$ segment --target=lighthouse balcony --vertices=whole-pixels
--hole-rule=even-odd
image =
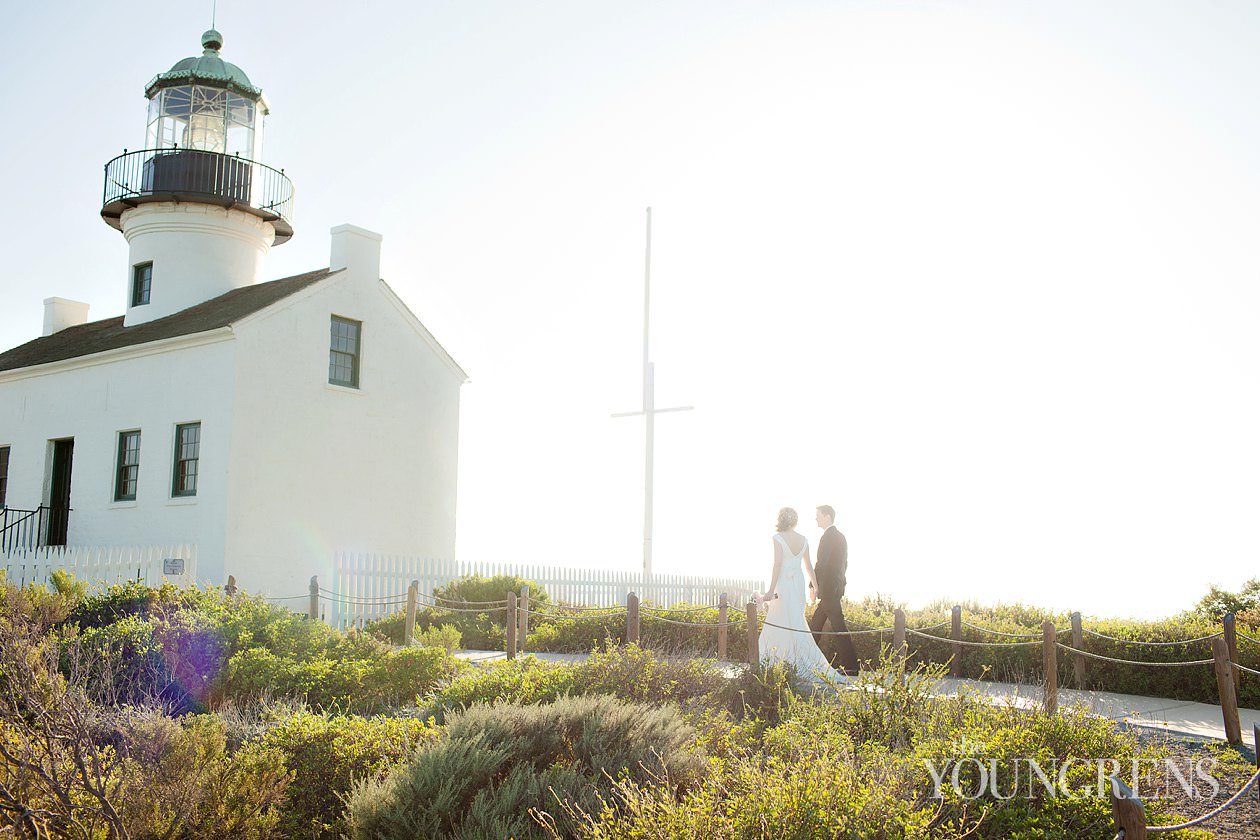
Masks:
[[[126,152],[106,163],[102,217],[113,227],[121,230],[121,216],[126,210],[144,203],[170,201],[213,204],[246,212],[270,222],[275,230],[275,245],[286,241],[294,235],[291,223],[293,185],[283,171],[234,155],[194,149],[165,148]]]

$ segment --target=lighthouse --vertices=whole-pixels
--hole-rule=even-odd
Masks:
[[[88,304],[51,296],[45,300],[43,335],[0,352],[0,570],[8,555],[96,577],[84,563],[104,562],[101,575],[113,579],[225,584],[230,575],[246,590],[284,598],[307,591],[312,575],[332,587],[334,569],[353,566],[357,557],[402,557],[454,571],[460,389],[468,376],[381,275],[381,235],[347,223],[331,228],[327,263],[288,277],[266,278],[262,264],[271,247],[291,239],[293,187],[282,170],[263,164],[261,141],[269,102],[242,69],[222,59],[223,37],[214,29],[202,35],[200,55],[181,60],[148,82],[145,142],[106,163],[101,217],[126,238],[126,263],[104,269],[101,285],[119,295],[107,318],[88,321]],[[339,602],[327,604],[332,621],[346,620]]]
[[[222,59],[223,36],[213,28],[201,36],[202,54],[181,60],[149,82],[144,91],[148,106],[144,149],[124,152],[106,163],[102,215],[105,222],[122,233],[128,244],[125,326],[130,327],[163,318],[257,281],[263,260],[271,248],[292,238],[293,185],[282,171],[261,163],[263,123],[270,110],[267,98],[239,67]]]

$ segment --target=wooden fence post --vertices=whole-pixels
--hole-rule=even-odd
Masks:
[[[758,605],[750,600],[746,607],[746,622],[748,654],[748,661],[751,671],[758,672],[760,665],[758,614]]]
[[[224,588],[225,594],[230,597],[236,595],[238,591],[236,580],[234,575],[229,575],[227,583]]]
[[[1112,811],[1117,832],[1123,831],[1125,840],[1148,840],[1147,824],[1144,806],[1130,788],[1117,777],[1112,776],[1111,781]]]
[[[517,594],[508,591],[506,599],[506,620],[505,624],[506,636],[506,659],[515,660],[517,652],[517,633],[518,627],[517,604]]]
[[[727,658],[729,601],[727,592],[723,592],[720,597],[719,606],[719,613],[718,646],[717,657],[719,661],[723,661]]]
[[[404,638],[404,644],[409,647],[413,644],[417,610],[417,604],[419,584],[418,580],[413,580],[408,587],[407,596]]]
[[[318,580],[317,576],[312,576],[310,580],[309,589],[309,600],[308,617],[314,620],[319,618],[319,598],[320,594]]]
[[[1223,632],[1228,651],[1230,661],[1233,665],[1232,669],[1235,692],[1236,697],[1241,689],[1241,670],[1237,667],[1238,657],[1236,627],[1235,614],[1229,613],[1223,617]]]
[[[1044,687],[1043,708],[1046,714],[1056,714],[1058,704],[1057,667],[1056,630],[1053,621],[1045,620],[1043,624],[1043,655]]]
[[[1081,615],[1079,612],[1072,612],[1071,619],[1072,646],[1078,650],[1083,650],[1083,631]],[[1086,682],[1086,664],[1084,655],[1078,653],[1074,655],[1074,674],[1076,687],[1084,690]]]
[[[951,612],[951,637],[954,641],[952,645],[951,672],[952,677],[960,678],[963,674],[962,663],[962,646],[959,642],[962,636],[961,617],[961,605],[955,605]]]
[[[1231,744],[1242,744],[1241,728],[1237,698],[1234,688],[1233,671],[1227,644],[1222,637],[1212,639],[1214,666],[1225,728],[1226,740]]]
[[[640,603],[638,595],[633,591],[627,594],[627,628],[626,633],[627,639],[627,644],[638,644],[640,640]]]
[[[904,674],[908,652],[906,637],[906,617],[903,609],[897,608],[894,612],[894,620],[892,654],[895,658],[899,670]]]
[[[518,649],[522,652],[526,650],[528,629],[529,605],[530,601],[528,585],[522,585],[520,592],[518,607],[519,621]]]

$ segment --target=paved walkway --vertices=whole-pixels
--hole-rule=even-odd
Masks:
[[[1059,688],[1059,703],[1061,707],[1082,707],[1090,714],[1137,726],[1208,739],[1225,740],[1223,715],[1219,706],[1196,702],[1095,691],[1087,691]],[[949,696],[966,689],[988,698],[992,703],[1023,708],[1038,708],[1042,701],[1042,687],[1037,685],[945,678],[940,683],[940,694]],[[1253,726],[1260,723],[1260,710],[1239,709],[1244,743],[1256,750]],[[456,656],[475,663],[505,660],[504,652],[479,651],[459,651]],[[550,662],[574,663],[586,660],[587,654],[531,653],[540,660]],[[728,663],[723,666],[732,674],[742,666]]]

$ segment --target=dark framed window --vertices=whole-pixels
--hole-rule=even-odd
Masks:
[[[197,492],[198,478],[200,431],[200,422],[176,425],[172,495],[176,497],[195,496]]]
[[[147,305],[150,301],[152,274],[152,262],[133,265],[132,290],[131,306]]]
[[[7,489],[7,480],[10,450],[8,446],[0,447],[0,508],[6,507]]]
[[[329,383],[344,386],[357,388],[359,386],[360,354],[362,322],[332,315],[331,326],[329,372]]]
[[[114,501],[134,501],[136,497],[140,444],[140,430],[119,432],[114,495]]]

